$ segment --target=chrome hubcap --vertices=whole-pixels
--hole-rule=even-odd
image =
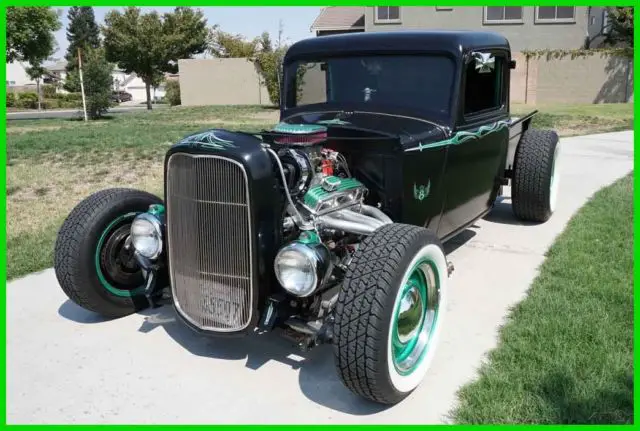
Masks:
[[[432,332],[436,325],[439,302],[439,290],[437,270],[434,264],[428,260],[419,261],[409,273],[408,277],[401,288],[400,298],[396,305],[393,316],[392,343],[392,360],[397,371],[401,374],[406,375],[413,372],[427,352]]]
[[[406,344],[417,335],[424,317],[422,296],[419,291],[419,287],[412,284],[404,294],[401,300],[397,324],[398,332],[398,339],[401,344]]]

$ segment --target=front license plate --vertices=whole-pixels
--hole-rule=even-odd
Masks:
[[[219,297],[219,294],[211,293],[208,295],[204,295],[202,304],[203,306],[203,314],[207,317],[219,322],[223,322],[232,326],[237,325],[240,319],[240,303],[232,301],[228,299]]]

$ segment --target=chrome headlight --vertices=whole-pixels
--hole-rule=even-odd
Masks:
[[[163,246],[162,235],[162,229],[160,221],[154,216],[148,213],[144,213],[135,217],[132,223],[131,230],[131,238],[134,247],[139,254],[148,259],[154,260],[160,255]]]
[[[329,253],[325,246],[321,244],[313,245],[308,245],[298,242],[293,242],[283,247],[276,256],[274,263],[275,274],[281,286],[288,292],[299,297],[305,297],[311,295],[316,289],[326,273],[329,262]]]

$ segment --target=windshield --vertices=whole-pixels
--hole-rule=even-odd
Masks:
[[[337,104],[362,104],[364,110],[375,105],[378,109],[385,106],[422,111],[432,111],[441,114],[448,114],[450,110],[455,64],[448,57],[437,55],[375,55],[377,56],[340,57],[314,61],[296,61],[290,66],[288,76],[295,78],[290,81],[287,104],[289,108],[328,103]],[[297,86],[297,97],[292,97],[293,91]]]

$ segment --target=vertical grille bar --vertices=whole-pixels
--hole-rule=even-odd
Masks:
[[[200,329],[222,332],[231,332],[244,329],[251,321],[253,292],[251,221],[247,176],[243,166],[233,160],[211,155],[196,155],[176,153],[169,158],[167,170],[167,189],[166,194],[169,267],[174,302],[179,312],[189,321]]]

